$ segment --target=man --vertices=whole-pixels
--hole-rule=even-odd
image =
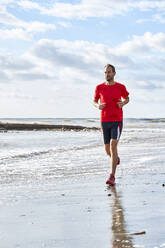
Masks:
[[[120,159],[118,156],[117,145],[122,131],[123,113],[122,109],[124,105],[126,105],[129,101],[128,92],[123,84],[114,81],[115,74],[116,74],[114,66],[110,64],[106,64],[104,73],[106,81],[98,85],[95,90],[94,103],[93,101],[94,106],[101,110],[101,124],[103,133],[105,148],[106,153],[111,157],[111,172],[106,184],[115,185],[115,178],[116,166],[120,163]]]

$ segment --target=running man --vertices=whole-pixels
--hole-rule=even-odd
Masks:
[[[94,100],[93,102],[94,106],[101,110],[101,124],[102,128],[106,154],[111,157],[111,170],[110,175],[105,184],[115,185],[115,174],[117,165],[120,163],[120,159],[118,155],[117,146],[122,131],[123,121],[123,113],[122,109],[124,105],[126,105],[129,101],[128,92],[123,84],[114,81],[115,74],[116,74],[114,66],[110,64],[106,64],[104,73],[106,81],[96,86]]]

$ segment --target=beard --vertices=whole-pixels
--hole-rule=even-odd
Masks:
[[[108,82],[113,80],[115,78],[113,77],[109,76],[107,77],[106,78],[106,79]]]

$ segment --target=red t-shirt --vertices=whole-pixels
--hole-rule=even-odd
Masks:
[[[122,121],[123,119],[123,113],[122,108],[119,108],[117,104],[117,102],[121,100],[121,98],[126,98],[129,94],[129,93],[126,89],[126,87],[122,84],[117,82],[116,81],[114,85],[107,85],[106,83],[98,84],[95,90],[95,94],[94,98],[96,101],[100,100],[100,103],[106,103],[106,104],[103,110],[101,110],[101,122],[116,121]]]

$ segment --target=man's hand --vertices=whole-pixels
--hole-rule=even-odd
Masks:
[[[121,101],[121,100],[118,102],[117,103],[119,108],[121,108],[129,102],[129,97],[126,97],[124,101]]]
[[[103,104],[99,104],[98,108],[101,110],[104,109],[104,108],[106,104],[107,103],[101,103]]]
[[[104,108],[106,104],[107,103],[102,103],[100,104],[96,101],[94,100],[93,102],[94,106],[100,110],[104,109]]]
[[[117,102],[119,108],[122,108],[124,106],[124,102],[120,100],[121,101]]]

